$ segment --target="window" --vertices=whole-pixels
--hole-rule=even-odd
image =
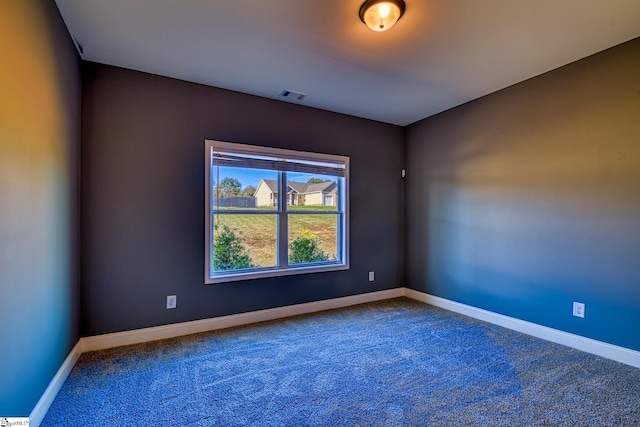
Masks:
[[[205,283],[216,283],[265,277],[348,269],[348,190],[349,158],[344,156],[313,153],[207,140],[205,144],[206,217]]]

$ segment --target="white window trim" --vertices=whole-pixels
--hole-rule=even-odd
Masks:
[[[205,140],[205,262],[204,283],[209,284],[223,283],[244,280],[332,271],[349,270],[349,157],[344,156],[258,146],[220,141],[210,140]],[[278,267],[255,268],[247,270],[229,270],[212,274],[211,269],[211,253],[212,247],[211,230],[212,226],[211,221],[211,150],[219,150],[230,153],[253,156],[268,156],[294,160],[328,162],[344,165],[344,183],[336,201],[343,206],[342,213],[343,222],[337,226],[343,229],[337,234],[341,241],[342,262],[315,263],[308,265],[301,265]],[[283,238],[288,225],[284,224],[285,231],[280,227],[279,250],[287,249],[287,240]],[[286,204],[286,197],[278,197],[278,204]],[[281,182],[282,186],[286,187],[286,182]],[[279,195],[287,193],[279,190]],[[313,211],[304,213],[312,214]],[[296,214],[294,211],[288,214]]]

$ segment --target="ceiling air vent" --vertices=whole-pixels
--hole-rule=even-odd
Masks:
[[[308,94],[303,93],[290,90],[285,90],[280,93],[280,97],[282,97],[291,100],[299,101],[303,101],[308,95]]]

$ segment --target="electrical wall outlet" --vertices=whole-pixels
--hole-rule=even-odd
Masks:
[[[177,306],[177,296],[175,295],[169,295],[168,297],[167,295],[166,305],[166,309],[175,309]]]
[[[573,302],[573,316],[584,318],[585,316],[585,311],[586,307],[584,303],[577,302]]]
[[[374,271],[370,271],[368,274],[368,278],[370,282],[374,281]]]

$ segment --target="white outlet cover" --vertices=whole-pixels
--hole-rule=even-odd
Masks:
[[[168,297],[167,295],[166,309],[175,309],[177,306],[177,296],[175,295],[169,295]]]
[[[585,316],[585,308],[586,308],[584,303],[577,302],[573,302],[573,316],[584,318]]]
[[[374,276],[375,278],[374,271],[370,271],[369,274],[369,281],[374,281]]]

